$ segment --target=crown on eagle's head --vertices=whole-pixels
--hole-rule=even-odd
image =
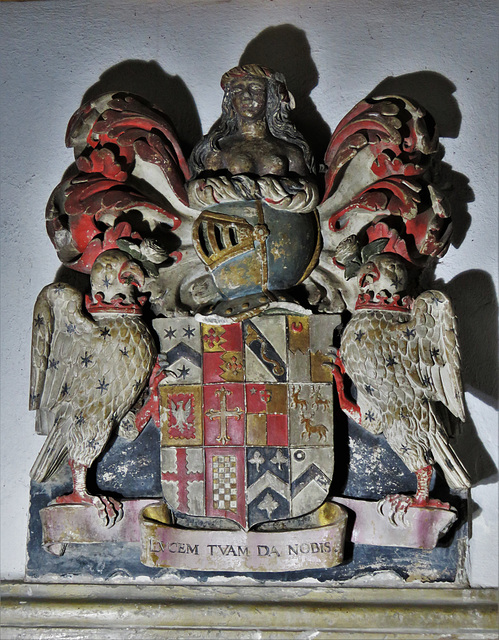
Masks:
[[[142,314],[142,306],[147,298],[143,295],[138,299],[138,303],[128,303],[124,300],[120,298],[114,298],[109,302],[105,302],[103,293],[96,293],[94,298],[93,298],[87,294],[85,297],[85,306],[88,312],[92,314],[99,313],[112,313],[117,314],[140,315]]]
[[[402,296],[398,294],[394,294],[391,296],[385,296],[379,293],[377,293],[375,298],[372,292],[364,292],[359,294],[355,306],[355,310],[364,309],[389,310],[394,311],[411,311],[414,301],[411,296]]]

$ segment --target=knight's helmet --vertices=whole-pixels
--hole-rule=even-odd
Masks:
[[[321,241],[317,213],[301,213],[277,210],[260,201],[222,203],[202,212],[194,223],[193,234],[194,246],[199,256],[209,270],[220,293],[224,299],[229,300],[261,294],[270,295],[286,291],[303,281],[317,264],[321,247]]]

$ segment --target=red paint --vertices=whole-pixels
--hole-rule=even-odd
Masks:
[[[416,182],[396,176],[376,182],[355,196],[348,205],[333,214],[330,218],[328,224],[331,231],[335,232],[347,227],[352,216],[360,209],[378,214],[379,218],[393,215],[402,217],[406,222],[415,218],[418,214],[418,208],[420,201],[419,193],[421,186]]]
[[[336,359],[332,368],[334,381],[335,381],[338,397],[341,409],[354,420],[357,424],[362,425],[362,417],[359,405],[346,396],[343,377],[345,374],[345,369],[338,352]]]
[[[224,372],[237,369],[242,366],[243,357],[242,356],[243,345],[242,334],[242,323],[235,323],[230,325],[224,325],[216,328],[210,327],[203,337],[203,345],[204,349],[212,349],[216,347],[217,351],[204,351],[203,356],[203,378],[204,382],[225,382]],[[222,356],[228,351],[235,352],[237,361],[226,361],[222,360]]]
[[[169,257],[173,259],[175,261],[173,262],[177,264],[182,260],[183,256],[183,255],[181,251],[174,251],[169,254]]]
[[[188,500],[188,493],[189,483],[197,481],[205,482],[204,471],[193,473],[187,471],[187,453],[185,448],[175,448],[177,472],[162,472],[161,477],[162,481],[172,481],[176,483],[178,499],[178,510],[184,513],[189,513]]]
[[[366,231],[370,243],[379,238],[388,238],[388,244],[383,248],[383,253],[393,253],[399,255],[410,262],[414,262],[411,258],[408,252],[406,243],[405,242],[394,229],[389,228],[387,224],[383,222],[378,222],[378,223],[368,227]]]
[[[80,156],[76,161],[77,168],[84,173],[98,173],[108,178],[123,182],[128,178],[128,173],[122,169],[121,164],[116,160],[114,155],[110,149],[105,148],[103,149],[94,150],[87,156]]]
[[[398,311],[410,311],[412,308],[414,300],[409,295],[402,298],[398,293],[388,298],[377,293],[376,299],[373,299],[370,293],[361,293],[358,297],[355,306],[355,310],[362,309],[389,310]]]
[[[267,409],[267,404],[264,398],[264,395],[266,388],[265,384],[245,384],[246,392],[246,399],[247,413],[266,413]],[[253,389],[256,391],[253,393]]]
[[[328,167],[325,177],[325,193],[323,201],[329,198],[336,186],[336,180],[342,170],[358,153],[369,154],[372,158],[371,171],[380,178],[385,178],[391,175],[401,175],[408,176],[421,174],[427,166],[427,155],[435,150],[437,137],[435,133],[430,141],[427,137],[423,146],[420,142],[420,136],[425,133],[424,110],[418,109],[413,116],[411,108],[403,99],[388,96],[382,100],[367,99],[360,102],[343,118],[334,131],[325,156],[325,163]]]
[[[161,214],[174,231],[182,222],[177,215],[145,196],[133,190],[129,185],[131,174],[138,158],[157,165],[163,173],[164,178],[181,202],[188,204],[184,183],[191,177],[189,169],[172,128],[162,115],[132,96],[111,98],[106,104],[98,106],[104,110],[100,112],[91,102],[76,111],[69,123],[66,135],[66,145],[71,146],[81,145],[82,133],[86,132],[87,147],[76,160],[78,174],[63,182],[57,187],[47,215],[47,230],[63,262],[75,270],[88,273],[97,256],[107,248],[116,248],[116,240],[120,237],[140,240],[141,236],[133,230],[133,221],[127,236],[123,233],[114,236],[114,243],[106,245],[106,235],[112,227],[109,223],[109,213],[118,221],[122,214],[132,210],[144,211],[151,210]],[[64,216],[69,216],[69,229],[72,237],[63,248],[55,243],[56,232],[68,227]],[[106,213],[106,223],[97,224]],[[179,259],[181,254],[177,253],[175,259]]]
[[[222,345],[223,351],[236,351],[241,352],[243,347],[242,328],[242,323],[239,322],[228,325],[223,325],[222,328],[224,330],[223,337],[225,341]]]
[[[144,404],[138,412],[136,416],[136,426],[139,432],[143,430],[151,418],[153,419],[156,426],[159,429],[161,425],[160,421],[159,398],[159,393],[158,388],[159,384],[166,376],[165,372],[161,369],[159,362],[157,361],[153,368],[148,385],[148,397]]]
[[[72,146],[72,138],[76,136],[78,129],[85,125],[90,129],[86,139],[89,146],[94,147],[110,143],[118,145],[120,149],[131,153],[137,140],[146,140],[149,146],[166,158],[173,159],[182,172],[185,180],[191,177],[189,169],[173,130],[162,114],[139,101],[132,94],[125,97],[115,97],[109,101],[102,113],[92,110],[90,103],[78,109],[71,119],[66,134],[66,146]]]
[[[287,415],[275,414],[269,414],[267,417],[267,444],[271,446],[288,446],[288,419]]]
[[[92,314],[111,313],[118,313],[122,314],[139,315],[143,314],[140,304],[127,303],[121,299],[116,298],[109,302],[104,301],[104,297],[103,294],[97,293],[94,301],[89,295],[85,295],[85,306],[88,312]]]
[[[423,172],[423,168],[419,165],[410,163],[406,164],[399,158],[390,158],[386,153],[380,153],[373,162],[371,166],[372,172],[379,177],[382,178],[392,175],[414,176],[419,175]]]
[[[407,222],[406,227],[407,233],[413,236],[417,248],[420,254],[436,257],[442,257],[446,252],[450,243],[452,228],[450,217],[437,215],[432,207],[419,214],[414,219]]]
[[[243,413],[238,419],[236,416],[227,415],[226,420],[227,430],[227,434],[230,439],[226,446],[233,446],[244,445],[245,441],[245,422],[244,385],[241,383],[230,383],[232,384],[214,385],[204,385],[203,389],[204,435],[204,444],[218,447],[220,434],[222,429],[221,417],[214,417],[210,419],[207,414],[211,409],[216,413],[220,413],[221,409],[222,400],[219,394],[220,390],[224,389],[226,393],[225,400],[226,404],[227,414],[233,413],[238,409],[242,409]]]
[[[221,375],[225,372],[221,365],[225,365],[222,359],[223,352],[211,352],[203,354],[203,378],[204,382],[208,383],[225,382]]]
[[[266,444],[272,446],[288,446],[288,426],[287,405],[284,414],[279,414],[269,413],[269,408],[268,404],[272,399],[273,388],[278,385],[254,384],[246,384],[246,408],[247,414],[264,414],[266,422]]]

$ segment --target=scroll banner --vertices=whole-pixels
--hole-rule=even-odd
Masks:
[[[230,525],[231,521],[215,518],[200,518],[202,528],[187,528],[174,524],[174,517],[166,504],[152,499],[123,501],[123,519],[111,527],[105,527],[93,505],[50,505],[40,511],[43,535],[42,543],[47,552],[62,556],[68,544],[90,544],[116,542],[141,542],[141,563],[151,567],[172,568],[196,571],[275,572],[333,567],[342,562],[348,511],[335,503],[325,503],[316,511],[301,517],[261,525],[258,531],[247,532],[239,528],[230,530],[216,527]],[[194,525],[198,519],[192,518]]]
[[[409,507],[406,512],[395,514],[393,521],[379,512],[379,501],[368,501],[342,497],[334,497],[335,501],[353,512],[355,516],[351,539],[353,543],[371,545],[425,549],[432,549],[436,547],[439,539],[446,534],[452,525],[457,519],[457,513],[454,508],[450,509],[431,507]]]
[[[55,555],[63,555],[68,544],[89,544],[115,542],[141,542],[141,559],[145,565],[155,567],[168,567],[198,571],[234,571],[241,572],[260,571],[271,572],[330,567],[342,563],[347,513],[354,517],[354,524],[351,532],[352,542],[366,545],[389,546],[425,549],[433,549],[457,518],[456,510],[452,509],[410,507],[404,515],[392,522],[378,511],[378,502],[339,497],[334,497],[334,502],[325,503],[317,510],[304,516],[260,525],[259,529],[246,532],[233,523],[234,529],[224,529],[231,521],[215,518],[188,517],[191,524],[185,526],[183,517],[179,515],[176,523],[166,504],[153,499],[123,500],[123,519],[111,527],[105,527],[94,506],[86,504],[50,505],[40,511],[42,526],[42,543],[45,550]]]
[[[94,506],[89,504],[52,504],[40,510],[40,514],[42,525],[42,544],[45,550],[54,555],[63,555],[68,544],[90,544],[112,542],[138,542],[140,538],[139,515],[146,506],[157,503],[157,499],[143,499],[139,500],[123,500],[123,518],[112,527],[105,527]]]
[[[145,507],[140,515],[141,541],[141,562],[147,566],[198,571],[261,572],[281,572],[332,567],[342,563],[347,517],[347,511],[337,504],[325,503],[318,509],[310,514],[296,518],[267,524],[256,531],[217,529],[187,529],[174,526],[170,511],[165,504],[159,503]]]

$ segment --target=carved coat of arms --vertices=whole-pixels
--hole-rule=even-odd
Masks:
[[[232,519],[247,529],[261,522],[297,517],[318,508],[328,495],[334,467],[331,352],[335,317],[276,315],[259,317],[226,325],[209,325],[187,318],[155,319],[154,327],[160,339],[161,354],[168,367],[167,377],[159,386],[159,413],[161,428],[162,486],[166,501],[174,509],[192,516],[206,516]]]
[[[432,549],[457,516],[450,504],[429,497],[433,466],[440,465],[452,489],[468,489],[470,480],[449,443],[449,436],[434,406],[439,401],[460,419],[464,418],[458,344],[450,301],[441,293],[417,291],[417,274],[446,251],[451,237],[450,211],[436,184],[438,139],[430,115],[404,97],[388,96],[363,100],[346,115],[334,132],[324,159],[325,177],[321,185],[309,146],[289,117],[295,102],[281,74],[259,65],[243,65],[224,73],[222,115],[185,160],[173,129],[162,113],[134,95],[109,93],[79,108],[68,125],[67,144],[75,148],[76,162],[52,194],[46,212],[48,233],[63,264],[88,276],[88,292],[60,283],[44,288],[36,303],[33,329],[31,407],[37,411],[37,430],[48,437],[31,471],[34,483],[45,483],[69,460],[72,492],[61,491],[41,513],[43,545],[61,555],[68,543],[140,541],[145,566],[234,571],[283,571],[341,564],[347,517],[343,504],[356,512],[356,542]],[[377,504],[337,495],[333,481],[334,459],[333,384],[345,413],[369,432],[383,436],[417,479],[416,495],[388,494]],[[164,500],[120,500],[118,495],[89,490],[86,474],[105,452],[114,431],[131,442],[152,422],[159,431],[160,484]],[[206,530],[223,532],[224,545],[214,544]]]

